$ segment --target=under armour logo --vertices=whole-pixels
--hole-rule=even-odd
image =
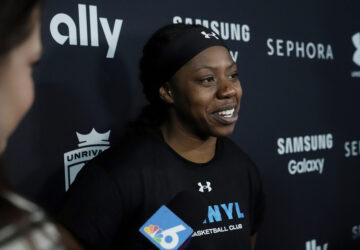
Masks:
[[[217,38],[215,39],[219,39],[215,33],[214,32],[208,33],[207,33],[204,31],[202,31],[201,34],[204,35],[205,38],[210,39],[212,37]]]
[[[200,192],[204,192],[204,189],[207,189],[209,193],[210,191],[211,193],[212,189],[210,185],[212,184],[208,181],[207,180],[206,185],[202,185],[201,182],[198,182],[198,186],[200,187],[199,190]]]
[[[357,50],[354,53],[353,58],[353,62],[359,66],[360,66],[360,32],[357,33],[352,36],[352,38],[353,44]]]

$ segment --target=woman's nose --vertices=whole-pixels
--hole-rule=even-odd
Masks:
[[[236,95],[239,88],[239,83],[235,83],[229,79],[224,79],[220,81],[220,82],[217,94],[218,94],[219,99],[232,97],[232,96]]]

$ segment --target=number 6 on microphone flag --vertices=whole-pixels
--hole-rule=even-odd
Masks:
[[[141,234],[142,234],[148,239],[156,246],[160,249],[167,249],[165,250],[174,249],[178,249],[192,236],[193,230],[183,221],[164,205],[161,206],[139,230]]]

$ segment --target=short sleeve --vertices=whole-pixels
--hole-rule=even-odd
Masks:
[[[122,212],[122,204],[117,185],[106,170],[98,166],[96,162],[92,161],[81,170],[66,195],[66,200],[58,218],[59,222],[66,228],[84,245],[86,249],[105,249],[111,246],[113,238],[114,240],[121,224]]]

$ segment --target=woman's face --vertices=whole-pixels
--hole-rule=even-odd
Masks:
[[[242,94],[242,90],[237,72],[237,67],[226,48],[221,46],[214,46],[206,49],[197,55],[181,68],[174,76],[169,86],[171,93],[173,107],[172,111],[175,115],[177,121],[181,122],[186,129],[198,136],[206,138],[211,136],[221,137],[230,135],[234,129],[238,116]]]
[[[31,33],[23,42],[13,49],[3,58],[1,58],[0,67],[0,153],[5,149],[6,143],[8,138],[30,107],[33,102],[34,96],[34,85],[32,77],[32,69],[33,65],[40,57],[41,52],[40,29],[38,10],[34,10],[32,17],[36,22]]]

